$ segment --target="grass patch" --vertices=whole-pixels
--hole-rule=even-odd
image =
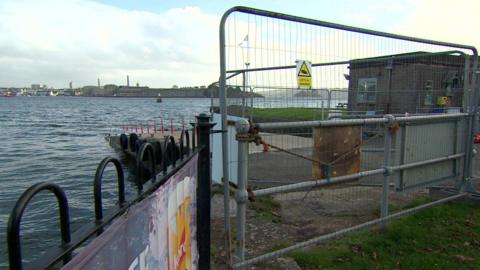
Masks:
[[[407,203],[402,205],[403,204],[394,203],[390,201],[389,203],[388,212],[391,214],[404,210],[422,205],[428,203],[432,201],[430,197],[428,196],[421,196]],[[374,215],[375,216],[380,217],[381,213],[381,211],[380,207],[376,207],[373,213]]]
[[[252,108],[246,108],[246,114],[249,115],[251,110],[253,110],[253,116],[257,117],[266,118],[288,120],[294,120],[298,121],[305,120],[325,120],[328,116],[327,109],[325,109],[322,114],[322,110],[317,108]]]
[[[260,196],[255,198],[255,202],[250,203],[251,207],[255,210],[260,217],[269,222],[276,223],[280,223],[281,221],[280,209],[281,207],[280,203],[274,200],[275,199],[271,196]]]
[[[461,202],[447,204],[424,210],[412,216],[393,221],[388,225],[385,231],[379,231],[365,230],[354,233],[340,240],[315,248],[295,252],[290,255],[304,269],[480,269],[480,212],[477,206],[470,203]]]
[[[272,252],[280,250],[286,248],[290,246],[292,246],[292,244],[287,242],[281,241],[279,242],[274,245],[273,246],[269,251],[270,252]]]

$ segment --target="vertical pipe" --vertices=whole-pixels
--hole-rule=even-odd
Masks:
[[[384,93],[385,97],[384,98],[384,107],[383,109],[384,113],[388,114],[390,113],[391,95],[391,84],[392,80],[393,62],[393,56],[392,58],[388,60],[388,64],[386,68],[388,70],[387,75],[388,73],[387,80],[387,84],[386,93]]]
[[[244,117],[245,117],[246,98],[246,73],[244,72],[242,73],[243,81],[243,85],[242,102],[242,112],[241,116]]]
[[[214,85],[216,84],[212,84],[208,86],[208,88],[210,91],[210,111],[213,115],[214,99],[214,94],[213,89],[214,91]]]
[[[225,229],[225,242],[227,269],[232,269],[231,250],[230,220],[229,215],[230,204],[229,183],[229,171],[228,138],[227,114],[226,93],[226,68],[225,27],[226,19],[230,13],[226,12],[221,19],[219,27],[219,38],[220,60],[220,69],[219,92],[219,98],[221,118],[222,142],[222,166],[223,176],[222,180],[223,184],[224,200],[224,207],[225,221],[224,225]]]
[[[210,217],[211,203],[210,199],[211,193],[211,182],[210,149],[210,137],[211,129],[215,124],[210,122],[210,117],[205,114],[201,114],[197,116],[198,124],[197,126],[199,138],[199,145],[201,148],[198,158],[198,176],[197,199],[197,239],[199,256],[198,269],[202,270],[206,270],[210,269]]]
[[[250,87],[250,102],[251,100],[250,109],[250,116],[249,118],[252,123],[253,121],[253,114],[254,108],[253,110],[254,106],[254,100],[253,87]]]
[[[383,179],[381,205],[381,217],[383,218],[387,216],[389,211],[388,205],[389,201],[389,186],[390,170],[389,170],[391,155],[392,134],[389,129],[393,124],[395,120],[394,115],[385,115],[387,122],[384,129],[384,163],[383,165],[385,170]],[[384,227],[386,223],[382,223],[382,227]]]
[[[248,154],[249,142],[244,139],[239,139],[245,137],[241,135],[247,135],[249,128],[249,124],[247,120],[244,119],[237,121],[236,126],[238,146],[238,171],[236,200],[237,202],[237,234],[236,239],[238,243],[236,258],[238,261],[236,262],[243,262],[245,259],[245,233],[246,211],[246,205],[248,197],[247,189],[248,165]]]
[[[471,182],[472,174],[473,143],[473,135],[476,131],[477,124],[476,122],[478,114],[478,104],[479,94],[476,85],[476,73],[478,66],[478,57],[476,53],[470,59],[466,56],[465,66],[464,93],[464,111],[469,114],[467,121],[467,131],[465,135],[465,152],[466,154],[464,162],[463,175],[463,180],[460,189],[466,191],[475,191]],[[471,72],[472,77],[470,83],[468,79]],[[471,62],[473,67],[469,67]],[[469,99],[465,103],[465,98]]]
[[[327,103],[327,107],[328,111],[331,109],[331,90],[327,89],[328,97]],[[327,118],[328,120],[328,117]]]
[[[324,120],[329,118],[325,118],[324,115],[324,102],[322,99],[321,104],[321,115],[320,120]]]

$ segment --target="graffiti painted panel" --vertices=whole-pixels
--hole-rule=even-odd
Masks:
[[[61,269],[123,269],[134,270],[157,269],[182,270],[197,269],[198,261],[198,256],[196,238],[196,198],[197,176],[197,155],[151,195],[132,207],[128,211],[113,222],[103,233],[84,248],[66,265]]]

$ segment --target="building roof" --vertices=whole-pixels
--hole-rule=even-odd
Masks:
[[[465,63],[465,56],[461,55],[459,51],[450,51],[433,53],[422,51],[412,52],[399,54],[387,55],[375,57],[368,58],[354,59],[350,61],[350,68],[359,68],[379,66],[385,66],[390,64],[394,65],[403,64],[415,64],[438,65],[446,66],[463,67]]]

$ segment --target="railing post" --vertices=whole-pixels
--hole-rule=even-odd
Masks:
[[[197,118],[198,122],[197,126],[198,132],[200,150],[198,158],[198,177],[197,200],[197,239],[199,255],[199,269],[203,270],[210,269],[210,221],[211,199],[211,177],[210,154],[210,136],[211,130],[215,123],[210,123],[210,117],[205,114],[200,114]]]
[[[389,195],[390,163],[391,155],[392,133],[391,128],[395,121],[395,117],[392,115],[385,115],[387,122],[384,129],[384,161],[383,165],[385,170],[383,180],[383,188],[381,202],[381,218],[388,216],[389,212]],[[384,227],[386,223],[382,223],[382,227]]]
[[[236,239],[238,243],[237,248],[236,257],[237,261],[234,263],[243,262],[245,259],[245,233],[246,211],[246,205],[248,198],[247,186],[248,176],[248,156],[249,148],[248,133],[250,126],[247,120],[242,119],[236,122],[236,129],[238,145],[238,167],[237,190],[236,196],[237,208],[237,234]]]

